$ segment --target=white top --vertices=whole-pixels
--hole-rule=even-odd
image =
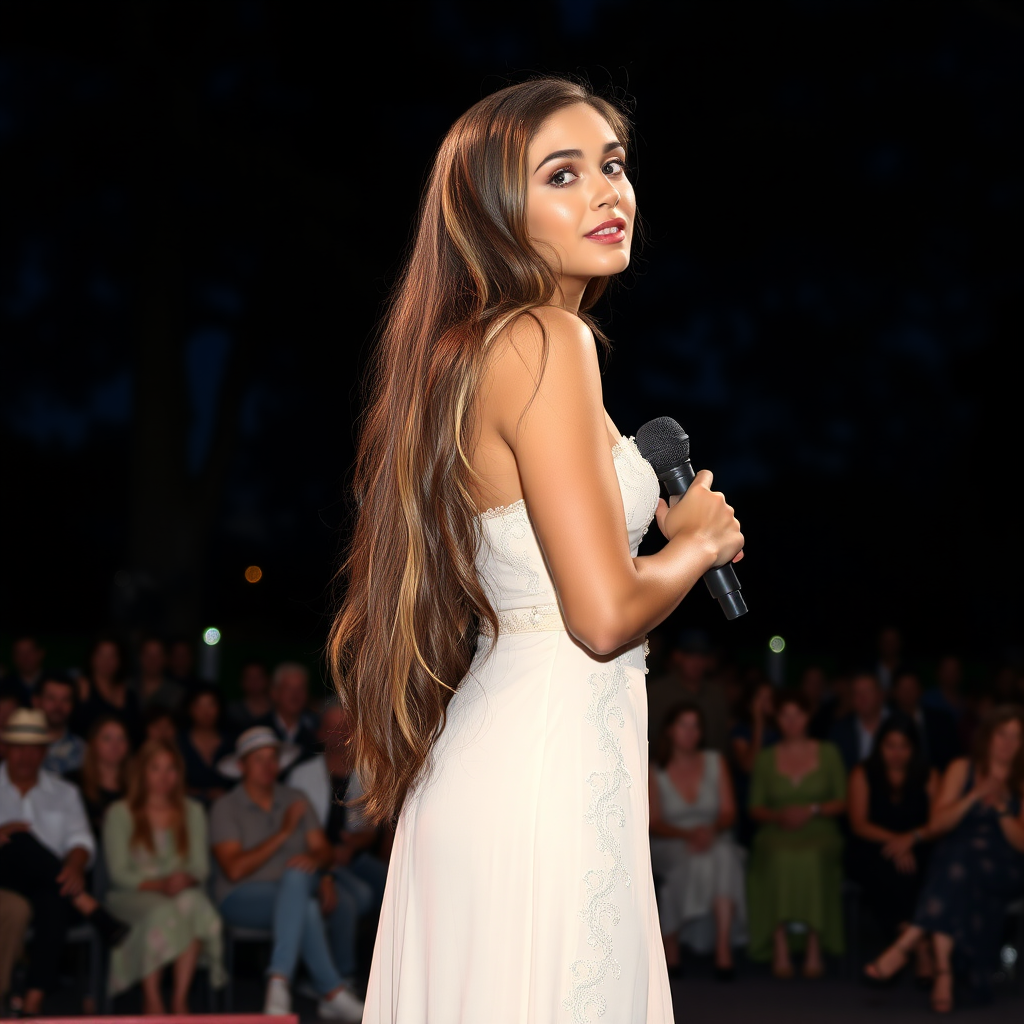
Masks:
[[[6,763],[0,766],[0,826],[12,822],[24,822],[30,826],[30,834],[62,860],[72,848],[81,847],[88,851],[90,866],[95,856],[95,843],[80,793],[75,786],[44,770],[40,770],[36,785],[24,796],[10,781]]]
[[[357,775],[354,771],[350,775],[348,785],[344,794],[332,794],[329,774],[325,757],[322,753],[297,765],[287,776],[287,783],[303,792],[309,801],[323,828],[327,825],[332,800],[337,797],[347,801],[352,800],[362,795],[363,790]],[[358,831],[367,828],[361,813],[360,808],[346,808],[346,830],[351,831]]]

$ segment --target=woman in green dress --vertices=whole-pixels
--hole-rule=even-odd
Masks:
[[[782,694],[776,701],[776,719],[781,739],[775,746],[761,751],[755,762],[751,781],[750,816],[760,826],[752,847],[748,884],[749,954],[753,960],[772,961],[776,977],[792,978],[791,946],[805,946],[804,977],[818,977],[824,972],[822,953],[842,954],[844,948],[841,899],[843,842],[836,818],[846,813],[846,780],[840,754],[832,744],[808,738],[807,730],[810,718],[805,697],[797,692]],[[804,926],[798,935],[790,935],[790,923]]]
[[[130,936],[111,953],[109,991],[113,996],[142,981],[145,1014],[165,1014],[160,981],[166,966],[173,964],[173,1014],[188,1013],[188,992],[200,956],[208,967],[213,988],[224,985],[221,920],[202,887],[209,874],[210,866],[205,812],[199,803],[184,796],[185,774],[178,747],[163,740],[149,740],[143,745],[134,764],[127,798],[111,805],[104,820],[103,843],[111,885],[106,901],[112,912],[133,926]]]

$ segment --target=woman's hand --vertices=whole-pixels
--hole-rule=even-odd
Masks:
[[[733,509],[725,500],[724,493],[710,490],[714,475],[706,469],[698,473],[681,499],[671,506],[660,498],[655,514],[661,532],[669,541],[681,533],[706,547],[712,559],[710,566],[714,567],[742,560],[744,539]]]
[[[173,897],[177,895],[181,892],[196,885],[196,880],[184,871],[176,871],[166,877],[163,881],[163,893],[169,897]]]
[[[909,854],[915,844],[915,838],[912,832],[906,834],[898,835],[884,844],[881,851],[883,856],[888,859],[893,859],[899,866],[899,860]]]
[[[1004,781],[990,774],[977,781],[970,794],[974,801],[984,805],[995,806],[998,802],[1004,786]]]
[[[812,812],[810,806],[803,806],[795,805],[783,808],[778,813],[778,823],[784,828],[791,830],[795,830],[801,828],[812,816]]]
[[[287,808],[283,817],[280,831],[285,834],[290,835],[303,819],[305,815],[306,805],[305,800],[296,800]]]

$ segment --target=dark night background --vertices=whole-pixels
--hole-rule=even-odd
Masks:
[[[737,508],[749,543],[741,574],[752,613],[728,627],[702,588],[686,601],[672,623],[702,625],[739,658],[758,659],[772,633],[783,633],[795,660],[819,656],[838,666],[868,653],[879,625],[897,623],[922,664],[951,649],[987,670],[1020,653],[1019,381],[1012,353],[1022,336],[1024,4],[1011,0],[744,0],[614,4],[591,0],[493,5],[437,0],[404,6],[250,0],[219,3],[7,0],[0,8],[0,162],[4,180],[0,245],[0,442],[3,452],[3,552],[0,570],[0,660],[16,631],[33,631],[72,661],[101,628],[130,637],[147,628],[191,636],[210,623],[224,630],[224,662],[277,650],[316,660],[331,606],[329,582],[342,540],[359,381],[387,289],[397,273],[432,152],[451,121],[483,94],[536,71],[578,74],[630,103],[637,129],[634,176],[647,242],[599,315],[616,344],[605,377],[607,410],[627,434],[654,415],[675,415],[691,433],[695,454]],[[242,575],[254,563],[265,573],[257,585]]]

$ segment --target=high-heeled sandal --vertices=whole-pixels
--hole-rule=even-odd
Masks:
[[[931,1007],[934,1012],[942,1014],[948,1013],[953,1010],[955,1001],[951,977],[950,994],[948,998],[942,999],[937,998],[933,987],[931,998]],[[952,971],[948,968],[937,968],[935,970],[935,980],[943,976],[952,976]]]
[[[900,956],[900,962],[893,970],[886,974],[881,971],[880,962],[891,950],[887,950],[873,961],[864,966],[864,977],[870,983],[883,985],[893,981],[906,967],[909,961],[910,953],[897,946],[891,948]]]

